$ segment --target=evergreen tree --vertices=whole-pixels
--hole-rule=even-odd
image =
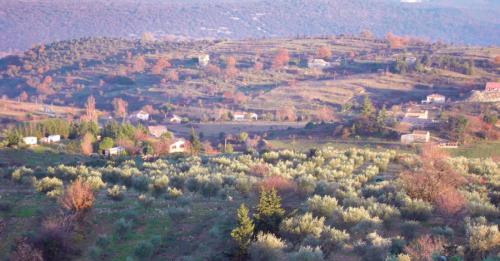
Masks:
[[[244,204],[241,204],[237,211],[237,218],[238,226],[232,230],[230,234],[232,238],[238,245],[242,254],[246,253],[247,250],[252,241],[253,235],[254,230],[255,226],[253,222],[249,217],[249,211]]]
[[[201,151],[203,145],[202,144],[197,134],[194,129],[193,127],[190,132],[190,136],[191,150],[192,154],[196,155],[197,154]]]
[[[365,95],[364,98],[362,111],[362,115],[366,117],[369,117],[372,113],[374,109],[371,100],[370,100],[368,95]]]
[[[262,231],[266,232],[277,233],[279,229],[279,224],[280,224],[285,212],[281,206],[281,199],[277,193],[277,192],[274,188],[269,191],[262,190],[260,194],[259,200],[254,217],[256,221],[256,226],[258,231]]]

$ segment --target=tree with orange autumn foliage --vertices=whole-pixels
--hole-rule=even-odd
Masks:
[[[86,133],[82,138],[80,145],[82,153],[87,156],[93,153],[93,148],[92,144],[94,140],[94,138],[91,133]]]
[[[389,43],[391,49],[400,49],[404,48],[407,44],[408,43],[408,39],[404,37],[398,36],[390,32],[386,35],[386,38]]]
[[[500,65],[500,55],[496,56],[494,59],[494,63],[498,65]]]
[[[168,61],[167,59],[162,57],[163,58],[158,59],[154,66],[153,66],[151,70],[152,74],[154,74],[158,75],[162,73],[163,69],[171,67],[171,65]]]
[[[46,76],[41,83],[37,85],[37,91],[41,94],[49,95],[54,93],[50,86],[53,81],[52,77],[50,76]]]
[[[426,261],[430,261],[434,260],[433,255],[442,251],[445,243],[442,239],[438,238],[433,238],[428,235],[423,235],[411,242],[409,245],[404,248],[404,252],[410,256],[411,260]]]
[[[166,76],[166,80],[171,81],[179,81],[179,76],[176,70],[172,70],[168,71],[168,72]]]
[[[87,212],[92,208],[94,201],[94,195],[90,185],[86,183],[79,179],[78,179],[67,187],[64,193],[59,202],[62,208],[68,211],[73,214],[81,215]]]
[[[114,98],[112,102],[114,109],[114,113],[116,117],[120,117],[123,118],[126,116],[128,103],[124,100],[120,98]]]
[[[95,106],[96,102],[94,97],[93,96],[89,96],[85,104],[85,113],[82,118],[82,120],[86,121],[97,122],[97,114]]]
[[[263,67],[263,63],[259,61],[256,61],[254,64],[254,68],[253,66],[254,71],[258,72],[261,71],[262,71]]]
[[[135,72],[139,72],[139,73],[144,71],[146,66],[146,62],[144,57],[143,56],[139,56],[135,58],[133,65],[133,71]]]
[[[326,46],[320,46],[317,50],[316,54],[318,58],[323,59],[327,59],[331,57],[332,55],[332,53],[330,49]]]
[[[237,67],[236,69],[236,64],[237,62],[235,57],[231,56],[229,56],[226,60],[225,75],[227,78],[231,78],[237,75],[238,71]]]
[[[447,217],[451,217],[455,215],[463,209],[465,204],[465,200],[458,190],[465,182],[465,179],[455,171],[448,161],[448,154],[435,146],[431,145],[426,145],[421,148],[420,159],[421,165],[419,169],[415,171],[408,171],[400,175],[400,181],[407,194],[412,198],[426,201],[435,205],[440,213]]]
[[[331,108],[327,107],[324,106],[316,110],[315,114],[316,118],[320,121],[328,121],[326,122],[332,121],[335,119],[333,110]]]
[[[290,106],[286,106],[276,111],[276,119],[280,121],[294,121],[296,120],[296,116],[294,108]]]
[[[287,49],[281,48],[276,53],[272,61],[272,68],[275,69],[279,69],[287,65],[289,61],[290,57],[289,58],[289,53]]]
[[[205,66],[205,70],[208,75],[215,76],[219,76],[221,74],[221,70],[217,65],[211,64],[207,64],[209,65]]]

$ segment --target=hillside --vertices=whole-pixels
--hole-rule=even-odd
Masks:
[[[112,101],[115,97],[127,100],[129,113],[150,104],[154,109],[160,109],[166,102],[174,106],[177,112],[195,119],[216,119],[225,111],[245,110],[264,114],[277,112],[285,108],[293,110],[298,115],[309,117],[326,108],[340,111],[342,105],[355,103],[366,93],[378,104],[395,105],[412,100],[417,102],[432,92],[442,93],[455,100],[474,89],[481,89],[486,81],[495,81],[499,74],[498,68],[493,62],[493,58],[500,55],[500,48],[475,48],[426,43],[412,40],[403,48],[390,48],[388,40],[340,36],[333,37],[259,40],[255,41],[245,40],[174,42],[161,41],[151,42],[133,41],[115,38],[89,38],[58,42],[33,48],[20,56],[11,56],[0,60],[0,94],[12,99],[23,98],[30,101],[42,100],[49,104],[65,106],[82,107],[88,96],[94,95],[98,109],[109,111],[113,109]],[[308,64],[322,47],[332,53],[324,59],[332,65],[327,68],[309,68]],[[207,67],[197,66],[197,55],[205,53],[210,55],[210,63]],[[274,65],[279,51],[287,52],[287,62],[281,68]],[[420,61],[426,60],[426,66],[417,70],[415,65],[402,61],[411,56]],[[231,60],[234,65],[227,66]]]
[[[211,1],[194,0],[190,1],[161,1],[157,0],[139,1],[96,0],[82,1],[32,1],[0,0],[0,52],[12,49],[23,50],[35,44],[91,36],[114,36],[121,37],[138,36],[145,32],[153,32],[158,36],[167,36],[177,38],[224,38],[231,39],[271,37],[294,37],[298,35],[312,36],[338,34],[355,34],[367,29],[379,36],[392,32],[399,34],[416,36],[435,40],[439,39],[449,42],[487,45],[500,43],[500,25],[498,4],[492,1],[474,1],[474,6],[462,3],[452,4],[448,1],[435,1],[416,4],[403,4],[398,1],[364,0],[335,0],[293,1],[289,0],[271,1],[264,0],[230,1],[225,0]]]

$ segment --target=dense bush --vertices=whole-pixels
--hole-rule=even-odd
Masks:
[[[338,201],[333,197],[331,197],[327,195],[322,197],[317,195],[313,196],[307,200],[308,209],[314,214],[318,216],[328,217],[332,216],[334,211],[338,208]]]
[[[51,178],[49,177],[45,177],[42,179],[37,181],[36,180],[34,184],[36,191],[43,193],[45,193],[50,197],[57,197],[63,194],[63,181],[55,177]]]
[[[309,236],[315,238],[319,238],[325,227],[324,223],[325,219],[324,217],[317,218],[313,217],[311,213],[305,213],[304,215],[298,216],[293,217],[285,219],[281,222],[280,229],[281,234],[286,235],[286,238],[296,242]]]
[[[297,252],[289,254],[289,260],[294,261],[323,261],[324,259],[322,250],[318,247],[314,248],[307,246],[305,247],[301,246]]]
[[[256,241],[251,244],[248,251],[250,256],[251,260],[258,261],[268,261],[285,260],[286,256],[285,253],[286,243],[274,235],[270,234],[259,233],[256,238]]]
[[[125,220],[124,218],[120,218],[114,223],[113,228],[114,232],[118,239],[122,240],[127,238],[128,234],[131,232],[133,225],[134,224],[130,221]]]
[[[107,189],[107,196],[113,200],[119,201],[123,200],[124,196],[124,194],[127,190],[125,186],[115,185],[111,186],[113,187]]]

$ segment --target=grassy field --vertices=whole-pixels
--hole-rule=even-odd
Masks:
[[[57,148],[44,146],[36,146],[23,149],[6,148],[0,149],[0,166],[16,166],[25,165],[30,167],[34,167],[38,166],[42,167],[51,165],[56,164],[75,164],[87,162],[88,158],[83,156],[80,154],[69,154],[66,152],[57,150]]]
[[[320,139],[316,138],[306,139],[302,138],[300,139],[280,139],[268,140],[274,149],[291,149],[299,151],[305,152],[311,149],[328,147],[332,147],[336,149],[362,148],[381,149],[396,149],[404,151],[411,151],[413,150],[409,147],[401,145],[400,142],[394,141],[389,141],[381,139],[374,138],[364,139],[357,140],[353,139],[344,140],[340,139],[328,138]]]
[[[451,149],[450,151],[452,155],[457,156],[463,156],[469,158],[492,158],[498,162],[500,159],[500,142],[479,142],[474,144],[465,146],[457,149]]]

